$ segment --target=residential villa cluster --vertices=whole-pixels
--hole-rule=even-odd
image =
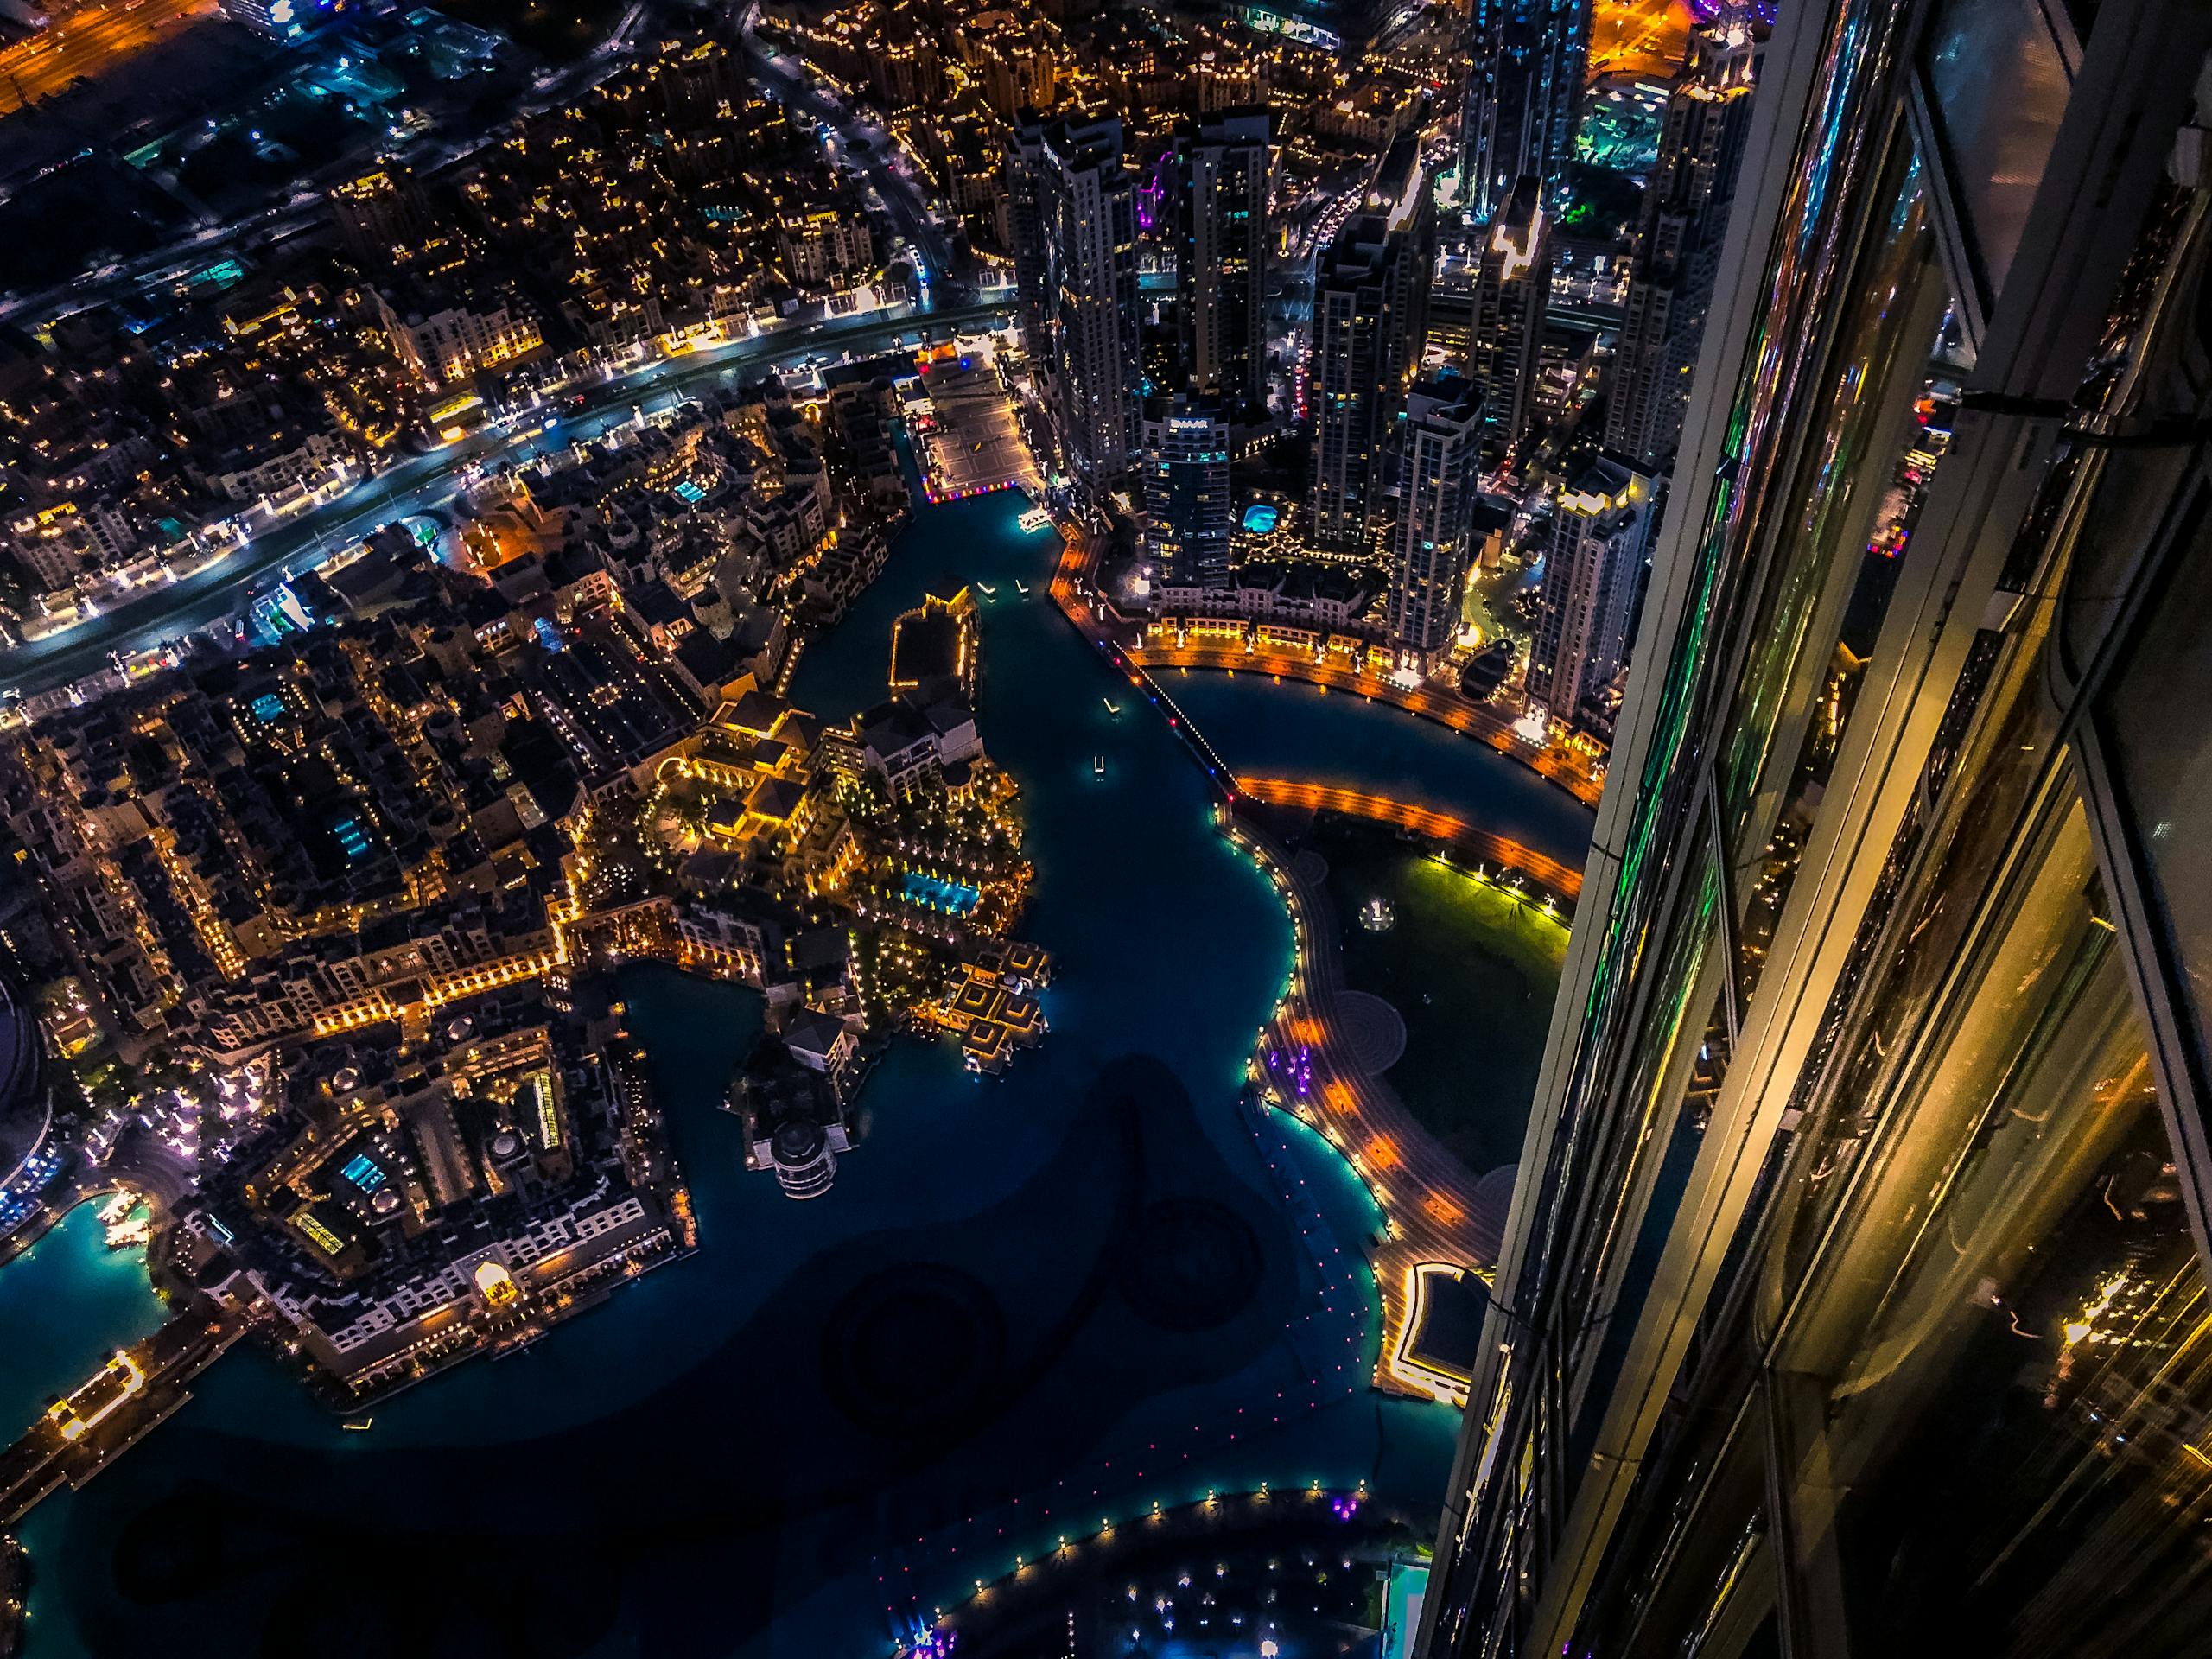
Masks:
[[[909,295],[913,276],[888,225],[815,141],[814,123],[753,90],[728,45],[696,38],[671,42],[568,104],[514,121],[498,139],[430,175],[380,162],[334,185],[317,233],[255,255],[214,258],[166,285],[82,308],[36,334],[0,329],[0,545],[16,585],[1,596],[0,623],[31,638],[197,567],[435,445],[560,402],[566,391],[645,359],[882,306]]]
[[[880,568],[906,501],[887,447],[890,381],[868,375],[798,404],[775,382],[702,399],[478,486],[433,537],[403,524],[252,613],[257,645],[234,656],[200,656],[85,708],[20,722],[0,756],[4,856],[30,879],[12,884],[6,923],[81,1095],[123,1086],[129,1112],[153,1113],[191,1283],[243,1318],[270,1311],[339,1399],[369,1398],[467,1355],[517,1344],[693,1242],[687,1201],[609,976],[639,958],[742,983],[765,998],[765,1035],[732,1077],[728,1105],[745,1121],[747,1161],[799,1198],[821,1194],[861,1131],[856,1095],[870,1065],[899,1031],[950,1038],[971,1070],[994,1074],[1043,1035],[1046,955],[1011,938],[1030,883],[1016,784],[988,756],[973,709],[981,648],[975,600],[948,581],[884,639],[882,699],[842,724],[796,709],[781,690],[808,633],[836,620]]]
[[[283,1107],[209,1179],[181,1217],[185,1258],[195,1285],[223,1306],[273,1310],[334,1401],[346,1404],[404,1386],[468,1355],[524,1343],[621,1283],[696,1243],[687,1194],[664,1140],[638,1052],[620,1039],[603,995],[588,1015],[519,988],[474,998],[359,1042],[324,1041],[287,1058]]]

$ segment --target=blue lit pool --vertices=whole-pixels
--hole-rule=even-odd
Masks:
[[[334,825],[332,833],[350,861],[359,861],[371,851],[371,843],[367,833],[355,817],[348,816],[340,820]]]
[[[915,871],[904,877],[903,893],[907,900],[921,903],[934,910],[958,917],[974,907],[980,897],[978,889]]]
[[[1277,528],[1280,519],[1279,511],[1274,505],[1264,503],[1254,503],[1245,508],[1242,516],[1243,527],[1248,531],[1260,535],[1270,534]]]

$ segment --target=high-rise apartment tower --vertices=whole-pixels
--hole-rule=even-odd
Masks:
[[[1043,389],[1057,464],[1077,498],[1093,507],[1134,463],[1138,440],[1140,353],[1135,181],[1124,162],[1122,124],[1111,114],[1018,121],[1008,143],[1007,170],[1016,256],[1017,291],[1025,334]]]
[[[1461,200],[1472,219],[1486,223],[1526,175],[1538,179],[1544,204],[1556,211],[1565,207],[1566,172],[1580,108],[1589,38],[1591,0],[1472,0],[1468,23],[1469,76],[1461,130]]]
[[[1365,551],[1385,510],[1393,474],[1392,427],[1422,349],[1434,257],[1434,227],[1426,178],[1410,140],[1394,149],[1369,200],[1370,211],[1351,218],[1317,260],[1313,292],[1309,397],[1313,412],[1313,480],[1310,531],[1316,547],[1343,553]]]
[[[1551,283],[1552,251],[1548,215],[1542,205],[1538,179],[1525,175],[1480,232],[1469,339],[1469,373],[1484,391],[1496,449],[1516,446],[1527,436],[1535,417],[1537,384]]]
[[[1406,665],[1425,670],[1449,646],[1458,626],[1459,599],[1469,564],[1484,426],[1481,399],[1474,386],[1461,378],[1419,381],[1408,392],[1395,437],[1397,491],[1387,620],[1392,645]]]
[[[1749,124],[1758,41],[1749,21],[1707,23],[1691,31],[1688,58],[1666,105],[1656,166],[1647,186],[1609,394],[1605,432],[1606,446],[1651,465],[1671,456],[1679,437]]]
[[[1145,402],[1142,420],[1142,493],[1145,512],[1144,547],[1162,585],[1223,588],[1229,585],[1233,505],[1230,491],[1228,423],[1217,406],[1184,393],[1154,396]]]
[[[1265,307],[1270,114],[1262,107],[1209,114],[1185,128],[1175,141],[1179,194],[1177,315],[1185,367],[1192,390],[1220,401],[1233,416],[1249,418],[1264,413],[1267,400]]]

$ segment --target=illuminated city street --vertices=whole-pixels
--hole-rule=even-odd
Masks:
[[[1613,73],[1662,79],[1670,76],[1680,63],[1689,31],[1699,17],[1689,0],[1599,0],[1592,6],[1588,62],[1592,74]]]
[[[1302,654],[1243,651],[1235,647],[1162,643],[1128,646],[1129,659],[1143,666],[1185,673],[1193,669],[1290,680],[1399,708],[1473,737],[1546,777],[1587,804],[1594,804],[1602,792],[1602,781],[1592,775],[1585,756],[1557,747],[1531,743],[1505,711],[1469,702],[1434,684],[1408,687],[1395,681]]]
[[[768,335],[718,352],[702,351],[665,361],[650,361],[588,390],[585,408],[543,435],[523,431],[493,431],[405,461],[336,499],[253,538],[247,550],[150,593],[124,601],[92,619],[0,653],[0,672],[23,695],[63,684],[91,671],[114,652],[139,651],[224,615],[235,605],[238,590],[272,570],[311,569],[350,537],[452,499],[455,479],[469,468],[505,458],[519,461],[566,442],[587,441],[626,417],[641,401],[674,399],[696,386],[734,375],[748,365],[778,361],[823,346],[865,352],[883,349],[895,338],[928,325],[944,330],[993,326],[1006,315],[1003,306],[979,304],[948,309],[927,321],[865,317],[801,327],[788,336]]]
[[[80,77],[96,77],[113,64],[150,48],[194,21],[220,15],[216,0],[96,0],[67,12],[39,35],[0,49],[0,117],[61,91]]]

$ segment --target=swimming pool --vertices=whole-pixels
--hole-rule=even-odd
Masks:
[[[918,872],[910,872],[904,879],[902,893],[907,899],[953,916],[963,915],[974,907],[980,897],[979,889]]]
[[[1243,527],[1248,531],[1261,535],[1271,534],[1277,527],[1280,521],[1280,512],[1274,505],[1265,503],[1253,503],[1244,509],[1242,518]]]
[[[339,820],[333,825],[332,833],[349,860],[359,861],[371,851],[371,841],[357,817],[347,816]]]

